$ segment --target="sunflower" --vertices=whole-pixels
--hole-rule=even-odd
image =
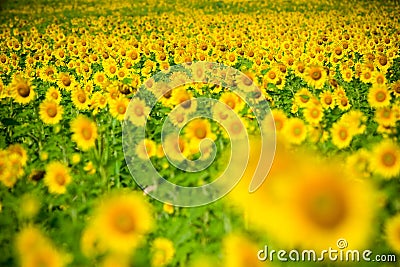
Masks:
[[[119,97],[118,99],[114,100],[110,100],[109,105],[109,110],[111,115],[115,118],[121,121],[124,119],[129,103],[129,99],[128,99],[124,97]]]
[[[61,92],[57,89],[53,87],[51,87],[47,90],[46,94],[46,98],[47,100],[51,100],[59,104],[62,98]]]
[[[335,106],[335,101],[334,96],[332,92],[328,91],[324,90],[326,91],[322,91],[319,96],[321,105],[325,109],[329,109],[327,108],[333,109]]]
[[[52,267],[60,267],[65,266],[65,260],[62,254],[58,251],[50,244],[44,246],[42,246],[25,255],[21,255],[21,265],[24,266],[31,266]]]
[[[314,65],[316,66],[311,66],[306,69],[305,74],[305,80],[309,85],[314,87],[317,89],[318,89],[322,88],[326,80],[327,74],[326,76],[326,71],[320,66]]]
[[[80,247],[82,252],[85,257],[91,258],[97,255],[100,255],[105,252],[106,249],[104,244],[101,243],[97,234],[97,232],[91,224],[90,226],[83,230],[80,241]]]
[[[288,119],[286,115],[283,110],[274,109],[273,111],[272,109],[273,119],[275,124],[275,128],[277,132],[281,132],[284,128]]]
[[[381,72],[375,71],[373,74],[373,79],[372,83],[373,85],[377,85],[381,86],[386,84],[387,81],[385,75]]]
[[[61,194],[65,194],[67,185],[71,182],[71,178],[70,173],[68,167],[63,164],[59,162],[51,162],[53,163],[49,163],[46,167],[46,173],[44,177],[44,182],[46,186],[47,186],[50,193]]]
[[[371,155],[371,159],[370,166],[372,172],[381,176],[388,179],[396,177],[400,174],[400,150],[399,146],[394,143],[393,141],[389,140],[382,140],[379,144],[375,145],[373,149]]]
[[[211,125],[209,121],[205,119],[198,118],[193,120],[192,120],[186,125],[185,130],[185,138],[186,136],[192,142],[190,143],[197,147],[199,143],[203,140],[208,138],[212,140],[215,140],[216,136],[215,135],[211,130]]]
[[[113,60],[106,60],[103,66],[104,67],[105,73],[108,77],[115,77],[118,70],[118,67],[115,61]]]
[[[296,92],[296,93],[294,97],[294,103],[303,108],[308,106],[308,105],[314,97],[310,91],[307,88],[303,88]]]
[[[382,125],[386,127],[394,127],[396,124],[397,120],[395,110],[389,107],[384,107],[382,108],[378,108],[375,112],[375,121]]]
[[[102,89],[104,85],[108,80],[104,72],[96,72],[93,77],[94,84],[100,86]]]
[[[344,114],[343,114],[339,121],[339,122],[344,124],[348,126],[349,131],[353,133],[354,134],[360,134],[364,133],[365,129],[366,128],[365,123],[367,119],[362,111],[358,110],[352,110],[348,112]]]
[[[292,185],[287,188],[287,195],[289,196],[287,210],[291,211],[292,219],[287,218],[292,225],[291,230],[296,234],[293,241],[299,244],[302,248],[321,250],[333,245],[339,238],[345,238],[352,248],[357,248],[364,247],[370,235],[374,212],[376,207],[375,202],[375,195],[367,182],[362,184],[350,179],[346,179],[348,176],[340,171],[335,165],[330,165],[326,163],[319,163],[319,169],[314,169],[311,164],[306,164],[298,169]]]
[[[39,106],[39,115],[41,120],[46,124],[55,124],[59,123],[62,118],[63,111],[63,107],[56,102],[51,100],[44,100]]]
[[[134,248],[136,248],[142,240],[144,235],[148,233],[152,229],[153,223],[153,219],[151,215],[151,208],[141,195],[131,192],[120,192],[108,196],[99,204],[95,210],[93,220],[93,226],[99,239],[106,247],[109,251],[126,254],[130,254]]]
[[[107,96],[111,101],[111,99],[116,100],[119,96],[120,98],[121,93],[118,88],[118,85],[114,84],[112,86],[108,86],[107,91]]]
[[[343,81],[347,82],[351,82],[353,78],[353,73],[352,69],[348,68],[347,68],[342,71],[341,72],[342,77]]]
[[[93,81],[88,81],[86,82],[81,84],[82,89],[88,94],[90,94],[88,95],[92,94],[94,88],[94,84]]]
[[[146,104],[144,100],[141,100],[137,98],[133,98],[130,102],[128,107],[127,114],[127,119],[135,125],[138,126],[144,126],[146,123],[146,119],[149,113],[150,113],[150,109]]]
[[[223,133],[222,131],[222,136],[230,140],[235,140],[242,139],[242,140],[247,137],[247,133],[248,125],[247,121],[240,118],[231,117],[229,118],[223,122],[225,127]]]
[[[169,159],[173,160],[175,162],[180,162],[182,161],[190,155],[191,155],[191,149],[188,142],[183,138],[179,136],[176,134],[170,134],[164,138],[162,146],[165,155],[167,155]]]
[[[236,94],[232,92],[226,92],[222,93],[219,99],[219,101],[223,103],[236,112],[240,112],[244,107],[245,106],[245,102]]]
[[[392,84],[391,83],[390,89],[391,87],[391,91],[395,96],[396,97],[400,97],[400,80],[398,81],[397,81]]]
[[[89,102],[89,98],[84,90],[75,88],[77,89],[73,89],[71,93],[71,98],[72,102],[78,110],[85,110],[88,108]]]
[[[352,177],[356,177],[365,178],[369,177],[369,160],[371,156],[369,152],[364,149],[360,149],[350,155],[346,158],[346,169],[351,176]]]
[[[232,52],[228,52],[228,55],[227,53],[226,58],[228,65],[233,66],[237,63],[238,60],[237,57],[236,53],[233,50]]]
[[[272,68],[265,74],[264,79],[264,81],[267,85],[268,83],[275,84],[278,82],[279,78],[279,73],[277,69],[276,68]]]
[[[386,87],[387,86],[375,86],[371,88],[370,89],[368,95],[368,102],[372,108],[379,108],[387,106],[390,104],[391,96],[388,91]]]
[[[39,229],[33,226],[26,226],[17,234],[15,242],[17,251],[21,256],[31,253],[40,247],[48,245],[48,241],[46,238]]]
[[[391,65],[392,64],[392,60],[387,57],[386,55],[381,53],[377,56],[376,57],[374,63],[381,71],[386,72]]]
[[[140,61],[141,57],[138,51],[134,48],[131,48],[133,49],[127,51],[127,56],[131,61],[132,59],[133,64],[134,64]]]
[[[395,252],[400,253],[400,235],[399,237],[400,229],[400,214],[397,214],[391,218],[386,221],[385,226],[385,235],[387,242],[390,246]]]
[[[16,154],[19,158],[19,160],[22,166],[25,166],[28,159],[28,155],[26,149],[20,144],[13,144],[9,146],[8,145],[7,151],[9,156],[10,155]]]
[[[322,121],[324,113],[323,112],[322,106],[318,103],[319,104],[313,104],[308,106],[303,112],[305,120],[309,123],[315,125],[317,125]]]
[[[191,77],[193,81],[198,82],[205,82],[207,79],[207,75],[205,71],[205,66],[204,68],[203,64],[192,64],[190,67],[190,72],[191,70],[192,77]]]
[[[181,87],[173,89],[170,97],[169,100],[173,105],[180,105],[180,106],[184,111],[188,113],[196,110],[197,106],[195,101],[191,101],[192,98],[193,100],[193,96],[186,86],[181,86]]]
[[[16,179],[20,178],[23,176],[24,172],[24,166],[22,161],[21,155],[18,153],[8,153],[8,156],[9,164],[8,164],[11,175],[11,178],[10,176],[12,182],[15,183]]]
[[[296,118],[291,118],[287,120],[283,133],[289,143],[294,144],[300,144],[306,139],[307,135],[307,129],[302,119]]]
[[[254,87],[254,82],[257,82],[257,78],[254,73],[250,71],[247,71],[243,74],[245,75],[238,75],[236,80],[237,88],[242,91],[247,92],[250,90],[252,90]]]
[[[364,83],[372,83],[373,81],[373,75],[372,71],[368,68],[364,67],[361,72],[360,76],[360,80]]]
[[[168,54],[167,54],[163,51],[157,51],[156,54],[156,58],[155,58],[157,63],[167,62],[169,61],[169,57]]]
[[[86,151],[95,146],[95,142],[98,135],[97,132],[97,127],[95,123],[88,118],[82,115],[78,115],[76,118],[71,121],[71,131],[73,132],[72,139],[73,141],[77,143],[77,145],[81,150]]]
[[[338,107],[343,111],[349,110],[351,107],[351,103],[350,105],[349,100],[347,96],[342,96],[344,97],[337,98],[336,101]]]
[[[212,109],[213,119],[218,122],[221,123],[224,121],[226,121],[233,116],[232,115],[230,108],[230,107],[223,105],[214,105]]]
[[[351,142],[353,137],[353,133],[349,130],[349,125],[342,123],[334,123],[332,126],[331,131],[332,143],[340,149],[341,149],[345,148],[349,146]]]
[[[68,73],[60,73],[58,76],[58,78],[57,83],[59,87],[68,91],[69,91],[73,88],[74,88],[76,82],[75,81]]]
[[[152,254],[151,265],[153,267],[160,267],[168,265],[172,260],[175,254],[175,250],[174,245],[169,239],[165,238],[161,238],[159,237],[154,240],[151,247]]]
[[[155,156],[157,152],[157,148],[156,143],[152,140],[147,138],[145,139],[137,145],[136,150],[135,150],[138,157],[143,160],[147,160],[151,157]]]
[[[54,82],[56,79],[57,75],[57,71],[55,67],[51,66],[47,66],[40,69],[40,77],[45,81],[50,82]]]
[[[11,85],[11,94],[15,102],[22,104],[27,104],[31,102],[34,99],[35,95],[34,87],[31,85],[29,80],[25,78],[20,75],[14,75]]]
[[[91,102],[91,107],[96,114],[98,109],[103,109],[107,106],[108,100],[107,102],[107,97],[105,96],[100,92],[96,92],[92,95]]]
[[[297,61],[294,65],[294,70],[296,75],[300,77],[304,77],[303,76],[305,73],[306,69],[306,65],[301,61]]]
[[[166,73],[169,72],[170,68],[170,66],[169,62],[161,62],[159,67],[161,71]]]

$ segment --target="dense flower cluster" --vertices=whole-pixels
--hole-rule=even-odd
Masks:
[[[322,250],[344,236],[354,248],[367,247],[373,239],[384,249],[400,254],[400,204],[398,194],[400,174],[400,114],[399,5],[394,2],[383,3],[347,1],[270,1],[124,1],[120,3],[101,1],[64,1],[48,4],[33,3],[22,6],[7,2],[0,11],[0,226],[0,265],[45,266],[198,266],[264,266],[257,259],[257,251],[267,242],[293,247]],[[207,97],[223,102],[239,116],[251,136],[260,133],[253,114],[244,100],[227,88],[210,84],[187,84],[176,87],[151,79],[158,72],[168,73],[173,65],[187,64],[195,61],[216,62],[236,68],[246,74],[248,79],[233,81],[240,86],[257,85],[268,102],[274,119],[278,142],[275,162],[265,183],[255,194],[247,195],[248,185],[257,163],[250,160],[260,154],[257,137],[251,137],[252,154],[242,183],[223,201],[204,207],[187,209],[160,203],[140,194],[141,190],[134,182],[125,163],[121,139],[121,123],[127,118],[138,127],[146,125],[148,136],[133,149],[139,159],[150,158],[159,172],[171,182],[187,186],[198,186],[209,182],[222,172],[228,158],[229,138],[235,138],[210,119],[198,118],[182,126],[188,114],[197,108],[194,98]],[[209,170],[192,175],[173,168],[164,152],[175,160],[199,158],[199,145],[206,139],[214,141],[218,149],[216,161]],[[160,135],[162,124],[169,113],[171,123],[182,128],[177,147],[168,142],[162,148]],[[162,95],[152,111],[145,100],[132,99],[143,84]],[[224,119],[227,110],[216,108],[211,111],[213,119]],[[143,192],[154,190],[155,185],[148,185]],[[244,129],[232,124],[231,128],[240,132]],[[194,75],[203,76],[200,70],[192,70]],[[127,114],[128,104],[134,112]]]

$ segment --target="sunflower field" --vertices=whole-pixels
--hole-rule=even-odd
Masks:
[[[126,0],[120,1],[90,0],[50,1],[4,0],[0,5],[0,266],[143,266],[236,267],[261,266],[399,266],[400,246],[400,7],[399,1],[311,0],[252,1],[248,0],[148,0]],[[132,164],[131,159],[150,162],[157,173],[169,182],[185,187],[200,187],[213,182],[228,167],[230,157],[248,156],[238,184],[221,199],[193,207],[186,207],[151,197],[160,185],[156,183],[143,185],[136,182],[148,174],[142,165]],[[243,74],[245,78],[238,78],[228,71],[209,71],[252,96],[248,99],[211,79],[198,83],[183,83],[190,78],[204,78],[204,70],[195,67],[197,62],[222,64]],[[273,121],[273,145],[264,147],[260,136],[264,129],[254,114],[257,109]],[[123,140],[125,125],[143,128],[147,135],[128,152]],[[182,129],[176,137],[177,144],[162,134],[166,122]],[[250,153],[233,148],[233,143],[245,131]],[[259,169],[266,171],[258,188],[250,193],[249,185]],[[228,108],[208,108],[205,103],[195,101],[204,98],[215,100]],[[259,160],[265,149],[273,152],[273,161],[269,165]],[[209,117],[191,119],[190,114],[201,108]],[[201,158],[214,160],[202,168],[194,168]],[[155,77],[158,73],[179,82],[175,84]],[[152,107],[148,101],[155,93],[160,96]],[[304,250],[315,250],[315,255],[304,257]],[[226,129],[216,122],[225,121]],[[134,130],[130,136],[140,136]],[[333,248],[336,258],[329,253]]]

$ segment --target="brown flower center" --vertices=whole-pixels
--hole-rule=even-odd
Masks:
[[[46,71],[46,75],[48,76],[52,76],[54,73],[55,72],[51,69],[49,69]]]
[[[346,140],[348,136],[348,133],[346,129],[341,129],[339,132],[339,138],[342,140]]]
[[[387,64],[387,60],[386,56],[381,56],[379,59],[379,61],[380,65],[385,66]]]
[[[320,113],[319,112],[317,109],[313,109],[311,112],[311,117],[316,118],[318,117]]]
[[[137,106],[136,108],[135,106],[134,113],[138,116],[143,116],[144,112],[143,108],[139,106]]]
[[[28,85],[26,84],[20,84],[17,89],[18,93],[21,97],[28,97],[30,94],[30,89]]]
[[[199,127],[195,129],[195,135],[198,139],[202,139],[205,138],[207,133],[205,129],[201,127]]]
[[[79,94],[78,99],[79,102],[81,103],[85,103],[86,101],[86,96],[83,94]]]
[[[92,129],[89,127],[84,127],[81,131],[82,137],[86,140],[90,140],[92,136]]]
[[[393,89],[396,93],[400,94],[400,83],[398,83],[394,85]]]
[[[276,78],[276,74],[275,73],[271,71],[268,76],[269,76],[270,79],[275,79]]]
[[[306,70],[305,69],[304,65],[299,65],[297,68],[297,70],[301,73],[302,73]]]
[[[380,91],[378,92],[377,92],[375,96],[377,101],[379,102],[383,102],[386,98],[386,94],[384,92]]]
[[[119,105],[117,109],[118,113],[121,114],[125,114],[126,110],[126,109],[125,105]]]
[[[122,213],[114,217],[114,225],[116,229],[122,233],[128,233],[132,232],[135,228],[135,224],[133,219],[132,216]]]
[[[187,109],[191,107],[191,100],[186,100],[186,99],[182,102],[181,103],[183,104],[181,104],[183,108]]]
[[[293,133],[295,136],[300,136],[302,132],[302,131],[301,127],[296,126],[295,128],[294,126]]]
[[[244,77],[243,80],[244,85],[248,86],[252,85],[253,82],[252,79],[251,79],[248,77]]]
[[[58,185],[63,186],[66,182],[66,180],[65,175],[61,174],[57,174],[55,177],[55,179],[58,184]]]
[[[324,100],[327,105],[330,105],[332,102],[332,97],[330,96],[326,96],[324,99]]]
[[[57,113],[57,111],[56,107],[52,106],[51,106],[47,108],[47,112],[48,116],[52,118],[56,117]]]
[[[66,86],[70,86],[71,84],[71,79],[67,76],[63,76],[62,81],[63,85]]]
[[[335,191],[330,188],[326,188],[321,190],[316,190],[314,194],[309,197],[306,209],[306,215],[309,220],[313,223],[319,227],[323,229],[332,229],[338,226],[343,221],[346,216],[347,212],[347,208],[344,200],[342,195]]]
[[[321,79],[322,75],[321,71],[319,69],[315,69],[311,71],[311,76],[313,80],[317,80]]]
[[[389,152],[387,152],[382,155],[382,163],[387,167],[391,167],[395,165],[396,161],[396,157],[393,153]]]

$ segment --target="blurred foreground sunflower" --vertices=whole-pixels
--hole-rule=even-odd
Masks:
[[[86,151],[95,146],[95,142],[98,135],[97,128],[96,124],[88,118],[82,115],[78,115],[78,117],[77,117],[71,121],[71,131],[73,132],[72,139],[73,141],[77,143],[77,145],[81,150]]]
[[[103,199],[96,209],[93,220],[93,226],[100,241],[111,251],[129,254],[137,247],[147,233],[152,229],[153,223],[150,206],[143,198],[143,196],[131,192],[127,193],[124,192],[119,194],[113,194]]]

